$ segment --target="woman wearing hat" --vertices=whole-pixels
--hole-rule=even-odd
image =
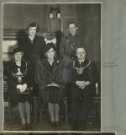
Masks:
[[[9,89],[9,99],[12,106],[18,105],[19,113],[21,121],[21,123],[23,126],[23,128],[30,124],[31,120],[30,119],[30,97],[32,90],[32,84],[31,80],[32,75],[31,73],[31,69],[27,61],[23,59],[23,52],[17,48],[14,51],[14,58],[12,62],[11,60],[8,70],[9,79],[8,77]]]
[[[44,53],[45,51],[45,59],[40,60],[37,65],[36,72],[36,82],[38,83],[40,91],[40,94],[45,102],[48,104],[48,110],[50,118],[50,120],[53,125],[58,123],[60,119],[59,117],[59,113],[60,109],[59,103],[61,99],[62,93],[63,84],[62,69],[63,66],[61,61],[56,57],[56,49],[53,43],[48,43],[45,48]]]

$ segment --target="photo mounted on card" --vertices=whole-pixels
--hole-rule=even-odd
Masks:
[[[101,127],[101,53],[101,3],[47,3],[37,2],[29,3],[15,3],[3,2],[2,6],[3,12],[3,38],[2,42],[3,68],[3,77],[4,111],[4,130],[11,131],[100,131]],[[108,135],[106,134],[102,133],[100,135]],[[89,134],[92,135],[98,135],[100,134]]]

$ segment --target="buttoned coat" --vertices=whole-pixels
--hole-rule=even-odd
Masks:
[[[37,60],[40,59],[41,55],[42,57],[44,46],[45,48],[45,43],[43,37],[38,36],[36,35],[33,41],[30,40],[27,34],[26,33],[22,39],[20,39],[19,45],[22,50],[24,53],[24,55],[25,59],[29,60],[33,65],[33,66],[35,65]]]
[[[48,93],[46,92],[47,88],[46,90],[48,84],[53,83],[55,83],[59,85],[60,86],[59,89],[59,94],[55,94],[61,97],[62,96],[63,84],[64,84],[63,79],[63,65],[62,61],[61,61],[57,59],[56,58],[52,66],[50,66],[49,61],[48,63],[47,59],[43,59],[39,61],[38,62],[36,68],[35,77],[35,81],[38,85],[39,86],[40,96],[46,100],[50,94],[50,92]],[[56,98],[58,97],[53,97]]]

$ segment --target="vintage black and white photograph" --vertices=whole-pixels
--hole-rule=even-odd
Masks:
[[[4,130],[13,131],[68,131],[100,131],[101,127],[101,53],[101,3],[59,3],[39,3],[3,3],[3,38],[2,45],[3,67],[3,83],[4,105]],[[92,135],[98,135],[96,134],[89,134]],[[100,134],[103,135],[109,135],[107,134]]]

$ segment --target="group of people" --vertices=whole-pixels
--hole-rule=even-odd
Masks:
[[[31,113],[37,117],[37,110],[40,108],[39,103],[42,103],[44,107],[48,110],[49,119],[52,126],[56,126],[60,125],[60,120],[61,104],[65,99],[68,104],[68,113],[70,118],[70,122],[73,129],[78,129],[86,126],[88,116],[88,112],[89,108],[88,103],[89,99],[94,95],[95,91],[95,85],[97,81],[97,73],[95,63],[88,59],[86,49],[85,51],[84,45],[81,41],[79,36],[77,33],[78,28],[75,23],[69,23],[69,33],[62,35],[58,51],[57,48],[57,42],[49,41],[49,39],[41,36],[37,34],[39,30],[39,27],[37,23],[31,23],[28,27],[25,35],[18,42],[18,48],[14,49],[13,54],[13,59],[10,63],[7,70],[8,74],[8,80],[9,90],[8,88],[9,102],[13,105],[18,105],[19,112],[21,123],[24,127],[31,125],[32,120]],[[38,99],[41,101],[38,103]],[[30,108],[32,104],[32,109]]]

